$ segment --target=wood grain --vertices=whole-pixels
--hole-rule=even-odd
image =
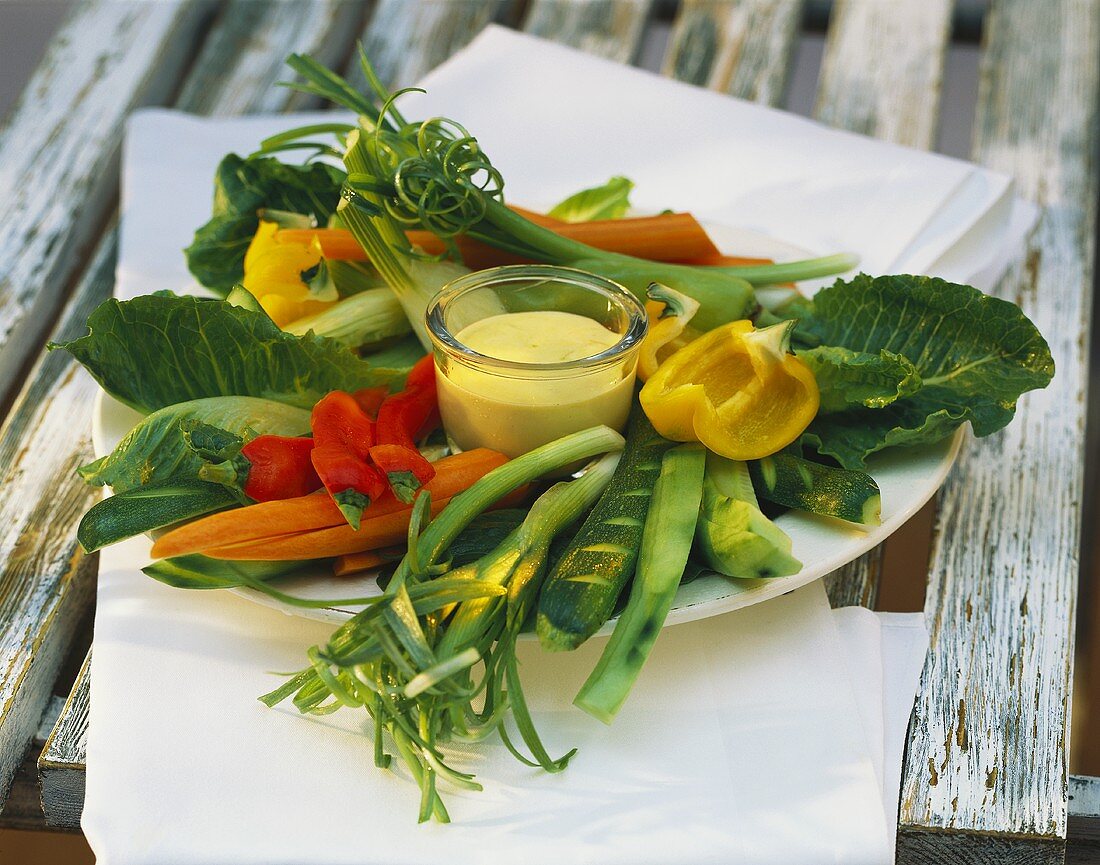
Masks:
[[[681,5],[673,29],[664,65],[664,74],[675,78],[764,104],[776,106],[782,102],[786,88],[794,42],[801,13],[801,0],[686,0]]]
[[[56,674],[94,590],[96,557],[85,557],[75,539],[75,524],[95,498],[94,492],[75,477],[76,468],[92,457],[89,420],[97,387],[91,378],[63,353],[52,353],[40,358],[0,432],[0,544],[0,795],[1,802],[39,723]],[[53,337],[69,340],[85,332],[85,320],[93,308],[111,294],[115,261],[113,240],[102,245]]]
[[[340,69],[353,49],[353,38],[362,28],[368,5],[360,0],[279,0],[275,3],[252,0],[233,0],[227,3],[197,57],[176,102],[177,107],[200,114],[218,116],[306,109],[317,104],[317,99],[276,85],[294,77],[283,61],[290,52],[309,54],[325,65]],[[227,62],[232,64],[231,74],[226,75]]]
[[[86,375],[60,353],[43,357],[22,392],[0,436],[0,477],[5,493],[0,505],[0,802],[32,735],[77,620],[90,602],[96,560],[82,557],[75,540],[77,521],[94,499],[94,493],[75,476],[75,468],[92,457],[89,440],[95,386]],[[332,4],[313,4],[314,24],[299,15],[294,29],[266,26],[254,15],[255,5],[234,2],[217,21],[210,37],[221,52],[203,51],[202,87],[189,81],[178,106],[188,108],[246,110],[240,94],[260,77],[266,80],[281,74],[283,56],[291,50],[308,50],[327,39],[333,43],[327,50],[349,54],[356,30],[344,27]],[[84,333],[87,314],[112,292],[115,238],[113,230],[105,237],[93,265],[66,308],[63,325],[54,338],[71,338]],[[226,34],[242,32],[236,14],[269,38],[242,46]],[[113,165],[117,139],[104,135],[92,143],[104,149],[103,170]],[[99,228],[95,207],[82,213],[90,225],[73,228],[89,235]],[[257,104],[273,108],[270,91],[256,92]],[[281,16],[281,4],[261,4],[268,17]],[[286,102],[292,92],[278,87],[273,91]],[[106,4],[124,10],[147,4]],[[87,88],[94,93],[98,79],[93,77]],[[282,42],[270,41],[279,33]]]
[[[624,63],[632,63],[638,54],[653,0],[532,0],[522,29],[528,33],[568,45],[602,57]]]
[[[0,395],[8,391],[28,355],[39,348],[67,285],[101,230],[109,208],[117,193],[117,152],[126,115],[135,106],[163,99],[175,89],[209,7],[179,0],[150,3],[120,3],[107,0],[88,0],[77,5],[48,51],[0,134],[0,189],[5,203],[0,212]]]
[[[0,829],[13,829],[25,831],[42,831],[47,828],[43,815],[39,792],[38,774],[35,757],[43,745],[61,711],[64,699],[52,695],[37,730],[21,764],[17,769],[0,816]]]
[[[987,20],[973,155],[979,162],[1014,176],[1020,193],[1042,206],[1039,224],[995,294],[1019,304],[1049,341],[1058,369],[1051,387],[1022,398],[1015,420],[1005,431],[967,446],[941,494],[926,605],[932,642],[912,727],[902,790],[899,847],[903,862],[932,862],[944,852],[942,838],[954,835],[953,854],[968,861],[1058,862],[1063,855],[1067,830],[1067,760],[1075,602],[1078,576],[1087,359],[1095,251],[1097,80],[1096,48],[1100,41],[1100,2],[1081,0],[1052,4],[1008,0],[994,5]]]
[[[1067,833],[1070,840],[1082,845],[1100,845],[1100,777],[1084,776],[1071,776],[1068,787],[1068,810]]]
[[[37,761],[37,774],[39,779],[41,807],[46,824],[52,827],[70,829],[79,827],[85,794],[87,737],[89,713],[90,687],[89,667],[91,655],[89,651],[80,670],[72,689],[48,735]]]
[[[504,0],[378,0],[372,17],[363,35],[364,48],[382,82],[388,86],[399,87],[411,86],[425,74],[466,44],[505,8]],[[358,84],[363,80],[353,69],[349,79]]]
[[[815,116],[826,124],[905,145],[927,149],[935,142],[945,56],[951,21],[952,0],[906,0],[884,4],[878,0],[838,0],[833,8],[819,82]]]

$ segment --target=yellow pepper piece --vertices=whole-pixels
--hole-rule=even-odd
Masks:
[[[699,308],[699,303],[695,300],[658,283],[652,283],[647,291],[646,311],[650,320],[650,327],[640,349],[637,373],[639,380],[646,381],[655,373],[662,359],[684,345],[698,334],[694,332],[686,333],[689,323]]]
[[[329,307],[331,303],[314,299],[309,286],[302,278],[302,273],[316,267],[322,259],[320,243],[283,242],[277,237],[278,227],[276,223],[262,221],[245,255],[243,284],[280,327],[305,316],[313,314]]]
[[[819,406],[819,392],[812,371],[787,350],[793,322],[784,322],[756,331],[750,321],[737,321],[722,326],[692,341],[660,365],[639,393],[642,406],[658,433],[674,441],[699,441],[715,453],[736,460],[759,459],[774,453],[794,441],[815,417]]]

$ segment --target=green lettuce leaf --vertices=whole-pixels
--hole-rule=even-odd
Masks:
[[[310,412],[305,409],[254,397],[224,396],[189,401],[165,407],[146,416],[119,443],[111,453],[79,469],[82,478],[91,485],[110,485],[118,494],[144,485],[172,480],[196,480],[207,461],[204,457],[209,449],[239,449],[247,439],[266,434],[296,436],[308,434],[310,430]],[[202,443],[198,447],[192,437]]]
[[[174,558],[164,559],[142,569],[145,574],[174,588],[191,589],[221,589],[253,584],[257,581],[264,581],[294,572],[310,565],[310,561],[234,561],[213,559],[199,554],[192,554]]]
[[[309,408],[328,391],[399,384],[409,368],[385,368],[360,359],[354,352],[335,341],[308,333],[300,337],[280,330],[267,315],[218,300],[166,294],[140,296],[129,301],[107,300],[88,317],[89,334],[75,340],[49,346],[69,351],[114,398],[144,413],[189,400],[217,396],[255,396]]]
[[[336,208],[346,174],[340,169],[317,161],[306,165],[289,165],[272,158],[244,158],[230,153],[220,163],[216,172],[212,218],[196,231],[193,242],[185,251],[189,270],[201,284],[224,295],[242,280],[244,256],[259,224],[259,211],[267,209],[305,215],[323,226]]]
[[[568,197],[551,209],[547,215],[572,223],[603,219],[620,219],[630,210],[629,195],[634,186],[633,182],[624,177],[614,177],[601,186],[583,190]]]
[[[818,415],[800,442],[836,459],[844,468],[863,469],[867,455],[889,447],[927,444],[950,436],[962,423],[970,422],[976,436],[986,436],[1006,426],[1014,416],[1016,401],[1023,392],[1047,386],[1055,371],[1047,342],[1017,306],[969,287],[923,276],[889,276],[873,278],[861,274],[849,282],[839,281],[816,295],[812,314],[800,320],[797,332],[808,344],[846,349],[854,354],[831,356],[827,383],[832,406],[841,405],[866,384],[866,375],[872,364],[864,355],[877,356],[884,363],[892,357],[908,360],[918,377],[899,381],[899,394],[876,407],[857,406]],[[828,353],[818,351],[818,360]]]
[[[838,346],[829,345],[795,351],[796,355],[812,369],[820,391],[822,413],[836,412],[855,407],[881,408],[921,389],[921,378],[915,367],[907,358],[886,350],[875,353],[861,352]]]

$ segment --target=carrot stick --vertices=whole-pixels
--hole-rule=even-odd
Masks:
[[[406,539],[412,506],[404,506],[403,510],[366,519],[369,509],[365,513],[360,527],[357,531],[347,524],[303,532],[297,532],[253,542],[207,548],[202,553],[212,558],[227,560],[279,561],[306,560],[343,556],[396,545]],[[497,502],[493,508],[514,506],[526,496],[528,489],[524,486]],[[445,508],[451,498],[432,499],[431,512],[433,517]]]
[[[209,548],[261,542],[265,539],[337,526],[347,522],[327,492],[321,491],[307,496],[261,503],[209,515],[168,532],[155,542],[152,552],[154,558],[164,558],[200,552]],[[485,474],[508,460],[504,455],[488,449],[475,449],[446,457],[434,463],[436,474],[427,486],[434,498],[445,499],[467,488]],[[408,509],[407,505],[394,498],[390,492],[374,502],[364,511],[363,520]]]
[[[338,577],[348,576],[378,568],[387,563],[395,561],[403,557],[406,551],[406,545],[396,545],[390,547],[338,556],[333,563],[333,574]]]
[[[715,254],[685,261],[686,264],[709,266],[753,266],[773,264],[774,260],[767,258],[750,257]]]
[[[566,221],[552,216],[513,205],[509,205],[510,209],[534,223],[547,227],[564,225],[568,224]]]
[[[412,508],[405,504],[401,510],[366,519],[369,509],[365,512],[358,531],[347,524],[309,531],[290,533],[257,541],[203,549],[203,554],[211,558],[227,560],[282,561],[327,558],[397,545],[407,534]],[[430,515],[435,516],[450,502],[450,498],[432,499]]]
[[[670,213],[653,216],[571,223],[564,223],[541,216],[537,221],[564,237],[576,240],[596,248],[652,260],[678,262],[720,257],[720,253],[696,219],[690,213]],[[366,260],[366,255],[349,231],[342,229],[282,229],[275,235],[280,242],[308,242],[315,238],[319,240],[325,257],[331,259]],[[458,245],[467,266],[474,270],[523,261],[520,257],[467,238],[459,238]],[[410,230],[407,234],[411,242],[430,254],[439,254],[445,251],[444,243],[430,232]]]

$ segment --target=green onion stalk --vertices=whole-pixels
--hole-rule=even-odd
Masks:
[[[346,204],[339,214],[405,305],[415,329],[419,327],[425,306],[412,304],[418,275],[406,266],[402,274],[392,264],[396,254],[410,261],[417,257],[404,235],[404,229],[417,228],[433,232],[447,244],[453,258],[458,256],[455,239],[462,234],[533,260],[591,271],[620,282],[644,300],[647,287],[656,281],[696,299],[701,306],[694,322],[703,331],[759,312],[754,287],[838,274],[854,268],[857,259],[847,253],[774,265],[739,267],[702,267],[655,262],[594,248],[541,227],[504,205],[502,177],[473,137],[459,124],[447,118],[435,118],[410,124],[395,107],[395,100],[409,90],[394,93],[382,86],[360,48],[360,62],[370,91],[362,94],[314,60],[294,55],[287,61],[305,80],[292,86],[325,97],[359,114],[359,128],[336,133],[343,147],[349,187],[375,208],[372,233],[364,220],[347,220],[351,212]],[[270,148],[309,145],[297,139],[316,133],[309,128],[285,133],[266,145]]]
[[[597,427],[553,441],[494,470],[455,498],[425,527],[431,499],[423,492],[417,500],[410,526],[409,548],[381,598],[336,630],[326,646],[308,650],[309,665],[261,700],[270,707],[289,698],[302,713],[323,714],[345,707],[363,708],[373,720],[375,765],[390,766],[389,742],[421,789],[419,820],[449,820],[438,786],[441,780],[463,789],[482,789],[474,777],[449,765],[441,748],[451,741],[479,741],[495,733],[520,761],[553,772],[563,769],[573,752],[553,759],[540,741],[524,700],[514,646],[546,573],[551,540],[592,506],[612,477],[624,441],[607,427]],[[482,512],[510,492],[549,473],[602,454],[578,479],[555,484],[536,501],[525,520],[492,551],[473,563],[452,569],[445,559],[451,542]],[[530,756],[513,743],[502,721],[511,715]],[[463,585],[472,587],[466,598],[449,601]]]

